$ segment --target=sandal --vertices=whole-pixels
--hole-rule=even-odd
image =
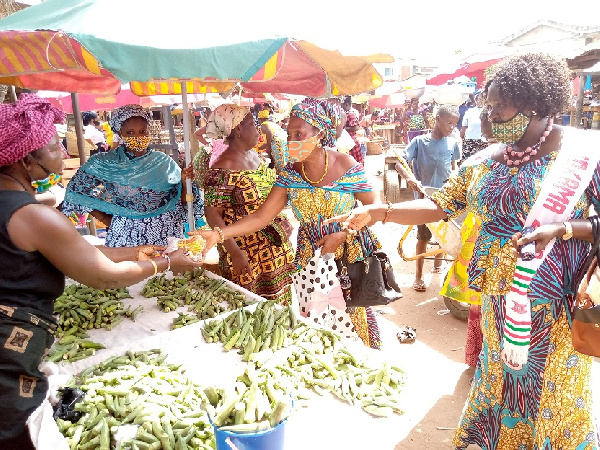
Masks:
[[[431,273],[435,274],[439,274],[442,273],[443,266],[436,267],[434,266],[431,271]]]
[[[415,281],[412,286],[414,290],[418,292],[422,292],[426,291],[426,286],[424,282],[422,281]]]
[[[413,343],[416,339],[416,331],[417,330],[412,327],[408,326],[403,326],[405,327],[401,327],[400,331],[397,333],[397,337],[400,343]]]

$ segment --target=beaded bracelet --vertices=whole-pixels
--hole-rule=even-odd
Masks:
[[[162,257],[166,258],[168,262],[168,265],[164,272],[167,272],[171,270],[171,260],[169,255],[165,253],[161,255],[163,256]]]
[[[225,239],[223,231],[219,228],[221,227],[215,227],[212,229],[216,231],[219,233],[220,239],[218,242],[219,244],[223,244]]]
[[[384,221],[383,219],[382,224],[385,224],[388,220],[392,210],[392,203],[388,201],[387,204],[388,205],[385,216]]]

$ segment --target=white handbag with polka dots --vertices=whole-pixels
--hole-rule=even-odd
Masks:
[[[316,324],[336,331],[346,336],[357,338],[354,326],[349,315],[346,311],[346,305],[337,275],[338,270],[332,253],[321,255],[321,250],[317,249],[314,256],[301,271],[295,274],[293,278],[299,304],[300,314]]]

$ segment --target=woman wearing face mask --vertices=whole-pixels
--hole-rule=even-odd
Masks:
[[[366,178],[363,167],[352,157],[324,147],[333,145],[336,133],[335,122],[328,114],[325,101],[313,101],[306,103],[297,104],[292,109],[288,126],[288,165],[281,171],[269,196],[257,211],[230,225],[217,230],[196,232],[207,240],[206,251],[216,243],[262,229],[280,213],[289,201],[296,217],[300,222],[298,233],[295,263],[298,269],[303,268],[314,255],[317,248],[321,247],[322,254],[335,253],[335,259],[341,259],[344,241],[348,242],[348,262],[354,262],[368,256],[379,247],[379,243],[370,232],[362,231],[358,237],[341,230],[340,224],[324,225],[325,220],[339,213],[350,210],[358,199],[364,204],[373,203],[376,198],[372,186]],[[351,322],[343,325],[353,329],[367,346],[379,348],[381,344],[375,316],[371,308],[348,308]],[[365,243],[367,255],[362,253],[359,237]]]
[[[207,222],[214,229],[223,228],[257,211],[268,195],[275,180],[275,171],[267,167],[253,148],[258,140],[258,131],[252,114],[248,108],[234,105],[220,105],[208,119],[206,130],[207,137],[214,140],[224,140],[225,149],[208,165],[210,154],[199,152],[194,161],[195,175],[199,185],[203,186]],[[220,267],[223,276],[237,284],[267,299],[276,299],[284,304],[291,300],[291,274],[295,271],[293,249],[289,240],[292,227],[285,215],[276,217],[260,231],[247,233],[235,239],[227,239],[218,246]]]
[[[54,123],[64,122],[64,113],[52,107],[48,101],[31,94],[22,94],[16,104],[0,104],[0,263],[3,267],[0,271],[0,449],[5,450],[24,450],[33,449],[25,424],[28,417],[43,401],[47,394],[48,384],[46,377],[38,368],[45,351],[52,345],[57,324],[53,311],[54,300],[64,291],[65,275],[79,282],[98,289],[115,288],[129,286],[170,267],[175,272],[191,270],[200,265],[185,257],[180,249],[167,257],[151,258],[156,248],[150,246],[127,248],[95,248],[79,235],[68,219],[54,208],[39,203],[34,199],[36,182],[47,177],[49,173],[60,173],[63,168],[61,149]]]
[[[138,105],[127,105],[114,110],[109,123],[113,131],[119,135],[123,144],[111,152],[95,154],[78,170],[68,185],[62,210],[65,215],[89,213],[108,226],[105,245],[111,247],[151,244],[156,245],[166,245],[168,237],[183,238],[186,219],[185,188],[185,177],[191,175],[189,170],[181,170],[174,160],[162,152],[147,149],[150,143],[149,124],[152,113]],[[194,183],[194,207],[196,219],[203,224],[203,202]]]
[[[534,53],[514,56],[501,61],[490,74],[483,93],[493,136],[500,144],[493,144],[491,156],[475,165],[464,166],[432,198],[383,207],[366,207],[336,218],[352,229],[384,218],[400,224],[423,224],[455,216],[466,210],[472,211],[482,223],[468,271],[470,288],[481,293],[483,344],[470,394],[454,439],[457,450],[473,444],[488,449],[598,449],[590,386],[592,358],[574,351],[570,331],[571,312],[574,305],[574,280],[587,255],[589,244],[574,238],[569,219],[587,218],[589,206],[600,207],[600,174],[597,136],[553,124],[553,117],[569,108],[572,96],[569,70],[565,62],[549,55]],[[563,236],[548,244],[543,255],[524,247],[518,258],[511,242],[513,236],[527,235],[539,225],[565,222]]]

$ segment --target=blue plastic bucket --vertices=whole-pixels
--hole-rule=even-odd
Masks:
[[[229,431],[220,430],[218,427],[214,426],[215,439],[216,443],[216,450],[284,450],[284,435],[286,419],[274,427],[269,429],[253,433],[237,433]]]

